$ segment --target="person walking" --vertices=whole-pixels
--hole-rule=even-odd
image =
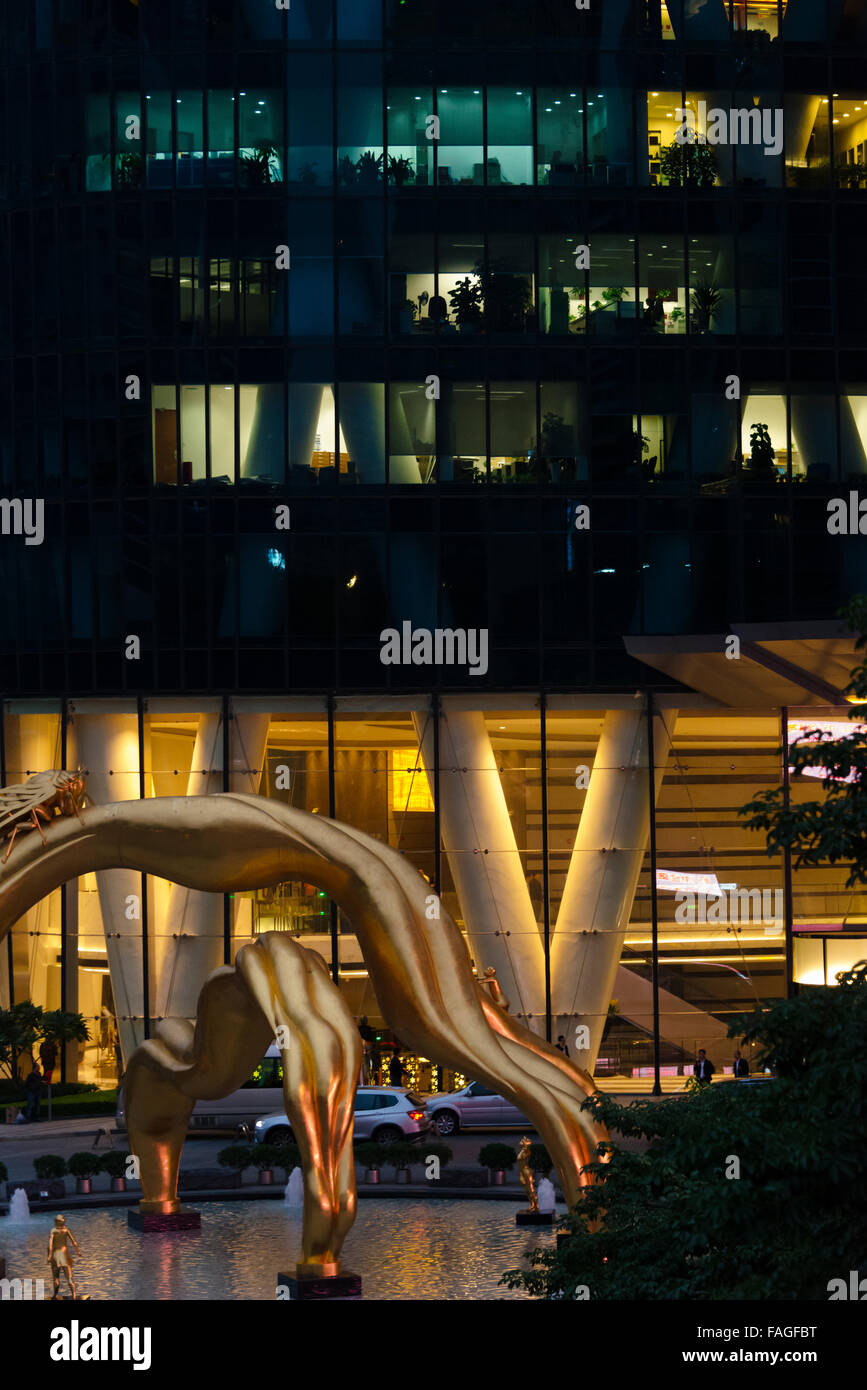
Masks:
[[[696,1061],[694,1065],[694,1074],[700,1085],[709,1085],[715,1072],[715,1067],[711,1060],[707,1058],[705,1049],[699,1049]]]
[[[25,1079],[24,1086],[27,1093],[27,1103],[25,1113],[25,1122],[34,1122],[39,1120],[42,1082],[42,1077],[36,1060],[32,1059],[31,1071]]]
[[[736,1048],[734,1056],[734,1074],[735,1078],[743,1078],[749,1076],[749,1064],[746,1058],[742,1056],[740,1050]]]
[[[77,1298],[76,1288],[72,1273],[73,1260],[79,1255],[79,1247],[73,1235],[66,1226],[65,1217],[58,1214],[54,1220],[54,1224],[50,1233],[48,1248],[48,1259],[51,1266],[54,1286],[53,1300],[60,1298],[60,1271],[64,1271],[73,1299]],[[70,1242],[76,1254],[73,1256],[69,1248]]]
[[[49,1086],[52,1082],[52,1074],[57,1062],[57,1047],[53,1040],[46,1038],[42,1043],[39,1049],[39,1056],[45,1082]]]
[[[564,1035],[559,1035],[557,1041],[556,1046],[565,1056],[569,1057],[569,1050]]]
[[[389,1073],[390,1085],[393,1087],[403,1087],[405,1069],[396,1049],[389,1065]]]

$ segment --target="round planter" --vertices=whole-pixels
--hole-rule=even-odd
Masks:
[[[505,1170],[490,1170],[490,1178],[492,1185],[503,1186],[505,1181]]]
[[[76,1193],[79,1195],[86,1195],[92,1193],[92,1179],[81,1177],[76,1179]]]
[[[411,1173],[409,1169],[401,1169],[396,1171],[396,1180],[398,1184],[409,1184],[411,1180]]]
[[[110,1183],[110,1190],[113,1192],[122,1192],[126,1191],[126,1177],[112,1177]]]
[[[367,1169],[365,1172],[365,1181],[375,1185],[380,1183],[380,1169]]]
[[[260,1185],[273,1185],[273,1170],[267,1169],[263,1169],[259,1171],[259,1176],[258,1180]]]

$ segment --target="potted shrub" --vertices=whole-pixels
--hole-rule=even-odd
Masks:
[[[481,286],[466,276],[455,285],[448,293],[451,310],[462,333],[477,332],[482,322],[482,295]]]
[[[626,291],[624,286],[612,286],[604,289],[602,293],[602,299],[605,305],[615,308],[615,312],[619,314],[619,306],[621,302],[625,297]]]
[[[251,1163],[258,1171],[258,1180],[261,1185],[269,1185],[273,1184],[274,1169],[277,1165],[278,1151],[276,1145],[265,1144],[254,1144],[251,1148]]]
[[[101,1155],[100,1170],[110,1176],[110,1191],[115,1192],[122,1192],[126,1190],[126,1176],[128,1155],[120,1150],[113,1150]]]
[[[355,161],[353,161],[349,155],[343,155],[338,163],[338,181],[346,185],[354,185],[358,183],[358,174]]]
[[[412,161],[408,157],[400,156],[388,156],[388,182],[400,187],[409,182],[413,178],[415,171]]]
[[[118,155],[116,161],[115,181],[118,188],[139,188],[143,184],[144,162],[141,154],[129,152]]]
[[[503,1185],[506,1172],[514,1168],[517,1158],[517,1151],[511,1146],[498,1141],[484,1145],[479,1152],[478,1160],[481,1165],[489,1169],[490,1181],[495,1185]]]
[[[534,1143],[530,1145],[529,1164],[533,1172],[545,1177],[549,1176],[553,1168],[553,1161],[550,1157],[544,1145],[540,1143]]]
[[[775,461],[775,452],[766,423],[753,423],[750,427],[750,447],[751,451],[747,477],[752,480],[770,482],[776,482],[778,477]]]
[[[67,1161],[68,1172],[76,1178],[76,1193],[83,1195],[89,1194],[92,1190],[92,1179],[101,1169],[101,1156],[91,1151],[83,1151],[72,1154]]]
[[[364,1142],[356,1146],[355,1151],[356,1160],[363,1164],[365,1169],[364,1178],[366,1182],[377,1185],[380,1181],[380,1172],[386,1157],[386,1149],[391,1147],[372,1142]]]
[[[273,1156],[272,1161],[272,1169],[283,1169],[287,1183],[292,1170],[301,1165],[301,1158],[299,1146],[294,1143],[283,1143],[265,1147],[271,1147]]]
[[[417,1146],[405,1141],[400,1141],[387,1146],[387,1162],[395,1169],[395,1182],[400,1183],[409,1183],[411,1179],[410,1165],[418,1153]]]
[[[299,169],[299,182],[305,185],[311,186],[317,184],[317,175],[315,171],[317,161],[302,163]]]
[[[685,328],[685,311],[679,304],[671,312],[669,316],[669,323],[673,326],[675,333],[683,333]]]
[[[237,1186],[241,1185],[243,1171],[252,1163],[251,1146],[238,1144],[229,1146],[218,1152],[217,1161],[220,1166],[237,1171]]]
[[[54,1155],[42,1155],[33,1159],[33,1167],[37,1178],[41,1180],[63,1179],[67,1171],[67,1165],[64,1158]]]

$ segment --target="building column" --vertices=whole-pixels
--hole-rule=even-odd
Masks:
[[[649,834],[647,721],[640,707],[633,711],[609,711],[606,715],[577,832],[553,938],[551,957],[553,1036],[565,1035],[572,1059],[591,1073],[597,1058]],[[677,711],[665,710],[654,721],[656,795],[661,785]],[[587,1025],[590,1035],[587,1049],[575,1047],[575,1025]]]
[[[169,891],[164,917],[154,934],[156,974],[154,1017],[195,1019],[198,994],[207,976],[223,964],[223,894],[201,892],[173,884]],[[235,715],[230,724],[230,791],[257,794],[270,721],[268,713]],[[223,792],[223,734],[221,716],[215,712],[200,716],[186,795],[191,796]]]
[[[144,1039],[141,915],[141,874],[131,869],[110,869],[96,872],[99,902],[123,1056],[127,1058]],[[74,713],[71,706],[70,732],[76,751],[72,766],[81,766],[86,772],[87,794],[96,805],[139,799],[139,751],[136,713]]]
[[[474,963],[480,977],[487,967],[493,967],[513,1013],[522,1018],[537,1032],[544,1032],[545,1017],[544,951],[490,740],[482,714],[474,711],[443,711],[439,722],[439,782],[442,837]],[[434,723],[415,713],[413,719],[430,785],[434,785]]]

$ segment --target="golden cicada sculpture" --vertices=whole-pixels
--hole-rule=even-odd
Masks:
[[[40,821],[50,822],[56,814],[69,816],[76,815],[83,825],[81,810],[86,797],[84,775],[79,771],[50,770],[33,775],[24,783],[8,785],[0,790],[0,837],[9,837],[9,845],[2,861],[7,862],[18,833],[35,827],[46,845]]]

